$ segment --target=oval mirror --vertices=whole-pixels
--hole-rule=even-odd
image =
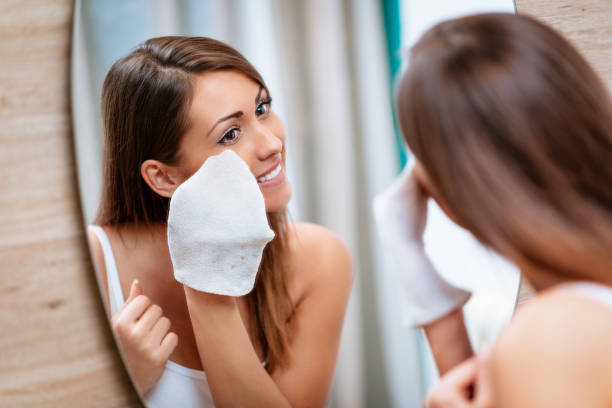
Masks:
[[[144,404],[150,407],[181,406],[212,406],[213,400],[197,347],[182,285],[172,279],[172,266],[164,234],[151,235],[160,249],[154,261],[140,252],[133,234],[120,235],[118,227],[99,223],[103,180],[103,131],[100,100],[103,81],[113,63],[149,38],[169,35],[204,36],[223,41],[240,51],[260,72],[274,100],[274,113],[283,121],[286,137],[286,176],[293,192],[287,207],[291,222],[310,222],[324,226],[338,235],[352,254],[354,279],[337,358],[328,406],[345,407],[384,406],[420,406],[427,387],[437,376],[428,347],[419,331],[400,327],[399,295],[393,273],[384,269],[371,216],[370,201],[396,177],[407,156],[393,121],[392,79],[401,68],[401,56],[425,29],[441,19],[478,12],[493,11],[514,12],[513,0],[473,0],[458,2],[450,0],[328,1],[235,0],[231,1],[126,1],[77,0],[73,34],[72,91],[75,146],[81,202],[99,287],[123,360]],[[482,248],[468,233],[456,226],[431,201],[425,238],[426,250],[441,274],[453,283],[474,292],[464,311],[472,345],[476,350],[482,342],[491,342],[513,311],[520,276],[512,265]],[[152,304],[163,305],[150,321],[158,323],[162,315],[170,319],[158,336],[156,347],[161,347],[169,332],[178,333],[178,345],[158,370],[154,362],[136,358],[119,331],[118,315],[137,294],[146,294]],[[113,205],[127,205],[128,198]],[[266,353],[257,356],[265,362]],[[139,286],[131,285],[138,278]]]

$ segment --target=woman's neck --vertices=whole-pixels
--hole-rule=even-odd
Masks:
[[[119,231],[120,240],[125,254],[127,262],[139,278],[145,292],[149,289],[152,295],[175,299],[174,294],[183,292],[182,285],[174,279],[172,265],[167,240],[167,226],[164,222],[146,225],[123,225]],[[168,296],[171,292],[173,296]]]
[[[584,265],[580,272],[572,274],[539,267],[533,264],[520,266],[521,273],[537,293],[562,283],[577,281],[588,281],[605,285],[612,286],[612,265],[606,267],[604,262],[595,261]]]

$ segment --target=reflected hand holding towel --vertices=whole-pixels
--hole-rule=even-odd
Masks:
[[[229,296],[243,296],[253,289],[264,247],[274,238],[274,232],[269,226],[267,218],[264,199],[256,180],[248,166],[237,154],[229,149],[220,154],[208,158],[196,172],[176,189],[170,203],[168,223],[168,243],[176,280],[198,291]]]
[[[406,166],[398,178],[384,191],[375,197],[373,204],[374,216],[381,241],[383,254],[388,266],[396,271],[400,280],[403,296],[401,301],[404,324],[414,327],[423,326],[443,316],[466,303],[472,293],[449,284],[438,272],[425,253],[422,238],[426,222],[428,197],[418,183],[414,173],[414,161],[410,161]]]

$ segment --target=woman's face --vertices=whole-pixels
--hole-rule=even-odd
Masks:
[[[194,81],[194,93],[189,112],[191,126],[181,141],[179,152],[179,171],[185,180],[197,171],[208,157],[219,154],[227,149],[231,149],[245,161],[256,178],[264,198],[267,212],[282,210],[287,204],[291,195],[291,189],[285,174],[285,137],[284,128],[279,118],[271,109],[271,99],[266,90],[253,80],[238,70],[219,70],[198,75]]]

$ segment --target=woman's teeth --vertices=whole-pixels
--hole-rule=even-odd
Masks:
[[[257,179],[258,182],[261,183],[271,180],[279,174],[282,168],[282,166],[279,162],[279,164],[277,167],[267,174]]]

